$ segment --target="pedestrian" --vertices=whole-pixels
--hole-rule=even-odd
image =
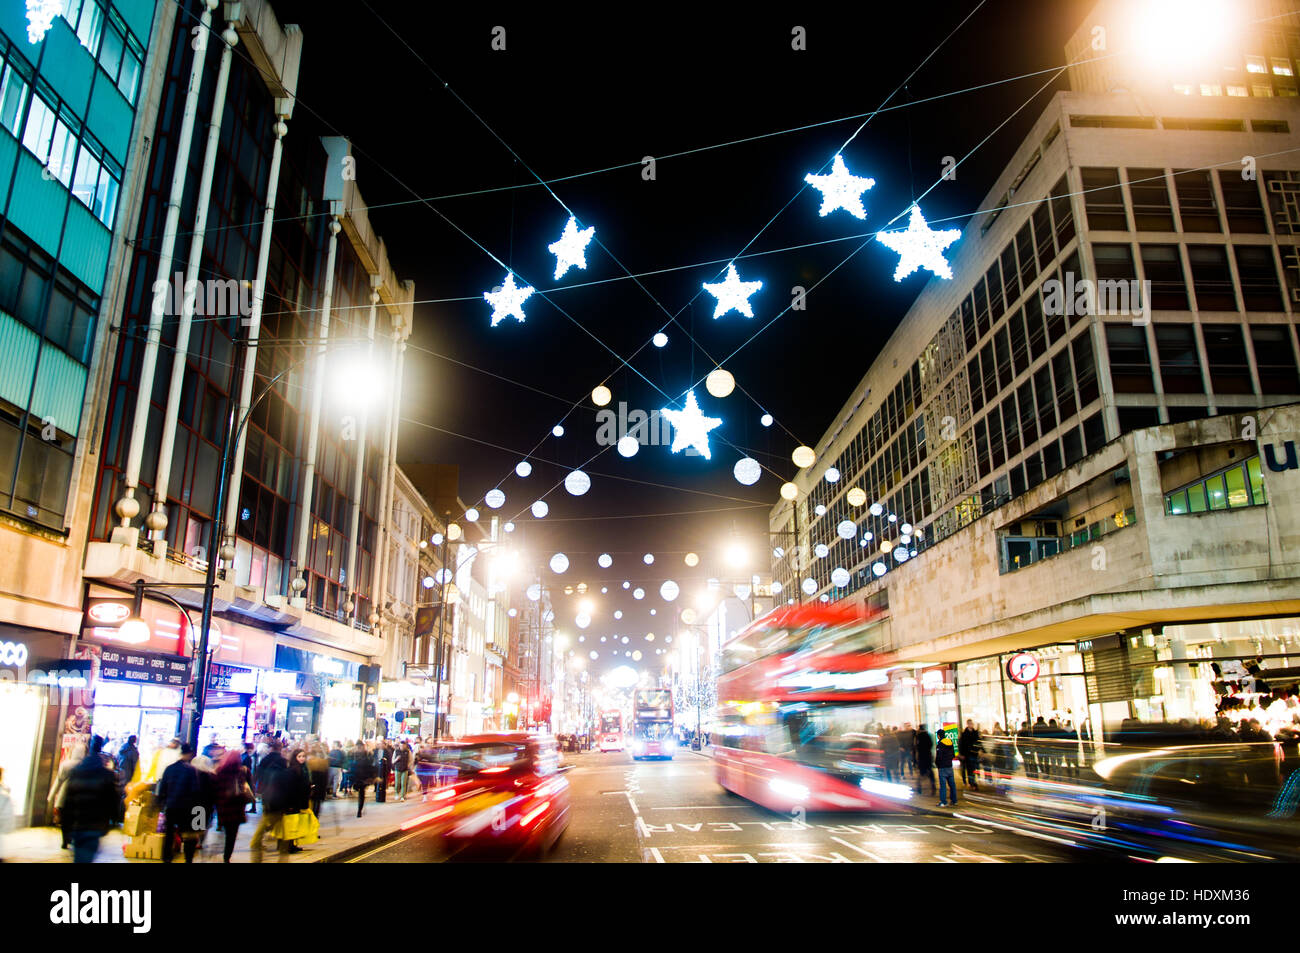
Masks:
[[[318,743],[312,746],[311,752],[307,758],[307,763],[310,779],[310,792],[311,808],[314,814],[319,818],[324,800],[328,789],[329,779],[329,766],[328,753],[322,744]]]
[[[289,816],[303,814],[311,808],[312,786],[307,750],[301,747],[294,747],[290,752],[287,762],[287,769],[282,775],[284,810],[284,819],[287,823]],[[304,849],[293,842],[297,838],[288,838],[290,845],[288,849],[289,853],[300,853]]]
[[[135,774],[139,763],[139,751],[137,745],[138,737],[132,734],[119,749],[117,756],[117,774],[121,796],[119,804],[119,819],[124,818],[125,812],[125,796],[126,788],[136,780]]]
[[[78,741],[61,764],[50,797],[55,810],[59,817],[62,837],[61,847],[65,850],[71,849],[72,842],[71,838],[72,830],[68,823],[69,817],[65,810],[67,791],[67,785],[73,770],[87,757],[88,749],[84,743]]]
[[[63,800],[66,831],[70,833],[75,863],[93,863],[97,854],[100,840],[112,825],[117,809],[117,779],[115,773],[107,767],[101,754],[104,739],[96,736],[92,741],[88,753],[69,771]]]
[[[230,863],[234,849],[239,828],[246,820],[246,806],[253,798],[248,771],[243,762],[243,752],[233,749],[226,753],[217,769],[215,779],[215,793],[217,820],[224,835],[223,863]]]
[[[210,739],[208,744],[202,749],[201,755],[209,759],[214,765],[221,760],[225,753],[225,747],[217,739],[214,734]]]
[[[901,781],[909,772],[915,773],[915,737],[916,733],[912,728],[910,722],[905,722],[903,728],[899,730],[896,736],[899,752],[899,761],[898,770]]]
[[[329,788],[328,793],[330,797],[338,797],[341,789],[346,756],[339,741],[334,740],[328,754],[329,772]]]
[[[921,794],[921,779],[929,779],[930,794],[935,795],[935,778],[933,768],[933,739],[922,723],[914,733],[913,763],[916,773],[916,793]]]
[[[959,738],[959,754],[961,759],[963,782],[965,786],[978,790],[977,777],[976,773],[979,767],[980,751],[981,740],[979,731],[972,719],[967,719],[965,728]]]
[[[253,744],[245,742],[239,760],[245,776],[245,780],[249,785],[251,793],[252,787],[252,780],[255,776],[256,762]],[[247,810],[252,812],[256,812],[256,796],[249,796]]]
[[[375,769],[373,757],[367,750],[363,742],[358,740],[353,750],[349,766],[351,777],[351,782],[358,795],[358,802],[357,818],[363,817],[365,793],[367,785],[373,780]]]
[[[198,829],[206,829],[205,819],[200,816],[203,809],[203,794],[201,781],[197,769],[193,766],[194,748],[186,743],[180,746],[180,757],[165,770],[157,785],[156,795],[164,813],[164,834],[162,857],[163,863],[170,863],[174,857],[174,842],[178,835],[182,837],[186,863],[192,863],[198,840],[193,836]]]
[[[392,744],[386,740],[376,743],[375,754],[375,767],[376,771],[375,782],[376,787],[374,800],[378,803],[385,803],[389,776],[392,771],[393,760],[392,755]]]
[[[957,804],[955,781],[953,767],[954,753],[952,741],[948,734],[940,729],[937,732],[937,744],[935,752],[935,766],[938,768],[940,807],[953,806]],[[945,791],[950,799],[945,801]]]
[[[893,781],[898,762],[898,745],[897,734],[893,726],[883,727],[880,733],[881,757],[884,777],[887,782]]]
[[[278,743],[272,744],[267,743],[266,753],[260,760],[256,776],[256,792],[262,799],[260,819],[253,833],[250,845],[253,862],[260,862],[262,858],[263,840],[266,832],[274,829],[282,823],[285,807],[284,793],[285,785],[280,777],[289,770],[287,763],[280,753]],[[285,844],[282,840],[279,845],[282,852],[286,850]]]
[[[398,803],[406,800],[410,773],[412,754],[411,747],[404,741],[400,741],[394,752],[393,759],[393,764],[396,780],[396,793]]]

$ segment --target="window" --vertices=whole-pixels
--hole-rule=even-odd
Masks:
[[[1098,314],[1126,314],[1141,313],[1142,305],[1131,246],[1124,244],[1100,244],[1094,243],[1092,247],[1097,277],[1097,300],[1093,303]]]
[[[1065,420],[1074,416],[1077,411],[1074,389],[1074,376],[1071,370],[1069,349],[1065,348],[1058,352],[1052,359],[1052,368],[1056,386],[1056,397],[1061,419]]]
[[[1138,168],[1125,170],[1131,194],[1135,224],[1137,231],[1160,231],[1173,232],[1175,228],[1170,198],[1163,169]]]
[[[1226,88],[1227,95],[1231,97],[1248,97],[1249,94],[1246,86],[1242,85],[1227,85]]]
[[[1165,392],[1177,394],[1204,393],[1204,389],[1193,326],[1189,324],[1155,324],[1154,328],[1163,384]]]
[[[1206,324],[1201,326],[1204,338],[1212,388],[1218,394],[1251,394],[1253,390],[1247,354],[1242,335],[1242,329],[1239,325],[1223,324]]]
[[[77,29],[77,35],[80,43],[95,56],[98,50],[103,27],[104,13],[97,0],[86,0],[83,7]]]
[[[23,137],[24,146],[36,156],[44,166],[49,156],[50,145],[57,119],[55,111],[41,96],[34,96],[32,100],[29,114]]]
[[[1222,232],[1211,179],[1208,170],[1186,170],[1174,172],[1175,184],[1183,230],[1189,232]]]
[[[1120,393],[1155,393],[1144,328],[1129,325],[1107,324],[1105,326],[1113,389]]]
[[[1251,85],[1252,95],[1259,98],[1269,98],[1273,95],[1273,91],[1270,86],[1262,85]]]
[[[1267,231],[1262,203],[1257,182],[1253,180],[1244,180],[1238,171],[1218,170],[1220,184],[1229,230],[1233,232],[1262,234]]]
[[[1156,310],[1168,310],[1183,311],[1188,310],[1187,289],[1178,247],[1174,245],[1142,245],[1140,248],[1146,279],[1150,284],[1151,307]]]
[[[1037,414],[1041,432],[1046,434],[1054,430],[1057,424],[1054,402],[1054,393],[1049,366],[1045,365],[1034,375],[1034,382],[1037,401]]]
[[[1040,270],[1046,269],[1056,255],[1053,243],[1053,235],[1048,204],[1044,201],[1039,204],[1033,212],[1032,219]]]
[[[1200,86],[1200,92],[1202,96],[1222,96],[1223,92],[1222,87],[1217,84],[1212,84],[1202,83]]]
[[[1265,395],[1284,394],[1288,395],[1300,393],[1300,378],[1297,373],[1289,325],[1251,325],[1250,330],[1259,378],[1261,393]]]
[[[1237,307],[1231,275],[1225,250],[1222,246],[1206,245],[1188,245],[1187,249],[1198,310],[1204,311],[1236,311]]]
[[[1087,332],[1075,338],[1071,344],[1080,404],[1084,408],[1100,397],[1099,392],[1091,336]]]
[[[1258,456],[1254,456],[1195,482],[1165,494],[1165,511],[1169,516],[1263,505],[1266,501]]]
[[[1283,311],[1281,292],[1274,260],[1272,247],[1267,245],[1246,245],[1234,247],[1244,306],[1247,311]]]
[[[1080,169],[1089,230],[1128,231],[1122,190],[1119,184],[1118,170],[1113,168],[1084,168]]]
[[[1037,267],[1035,257],[1035,248],[1032,235],[1032,227],[1030,221],[1026,221],[1017,233],[1015,241],[1016,249],[1020,264],[1020,282],[1023,287],[1027,288],[1031,286],[1037,274]]]
[[[29,89],[28,79],[13,60],[5,64],[3,73],[0,77],[0,123],[17,137]]]
[[[1268,70],[1263,56],[1259,55],[1248,55],[1246,58],[1246,68],[1247,72],[1255,74],[1267,74]]]

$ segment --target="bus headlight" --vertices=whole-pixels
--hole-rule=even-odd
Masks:
[[[810,793],[807,787],[778,778],[774,778],[769,781],[769,786],[775,793],[802,803],[807,801]]]

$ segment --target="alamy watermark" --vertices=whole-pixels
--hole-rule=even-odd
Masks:
[[[187,297],[193,300],[193,314],[201,316],[252,316],[254,300],[260,296],[260,283],[255,280],[223,279],[211,279],[186,281],[182,272],[176,271],[171,282],[163,279],[153,282],[152,313],[156,316],[178,316]]]
[[[629,438],[641,446],[671,446],[673,442],[673,429],[669,419],[658,410],[629,409],[626,402],[619,402],[617,411],[610,407],[600,409],[596,415],[597,428],[596,441],[599,446],[618,446],[621,440]],[[700,456],[698,452],[692,445],[683,449],[686,456]]]
[[[1105,315],[1132,316],[1134,325],[1144,326],[1150,323],[1151,281],[1134,279],[1105,279],[1097,281],[1076,278],[1073,272],[1066,271],[1063,279],[1053,278],[1043,283],[1043,310],[1048,316]]]

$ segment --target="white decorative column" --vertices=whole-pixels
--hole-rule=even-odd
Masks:
[[[363,409],[354,471],[352,512],[347,564],[348,599],[345,607],[350,619],[355,611],[355,596],[357,589],[355,570],[360,522],[360,511],[364,485],[364,464],[367,446],[369,409],[366,405]],[[382,280],[379,275],[370,275],[372,290],[370,298],[366,368],[369,373],[373,361],[377,307],[380,297],[377,289]]]
[[[208,130],[197,200],[194,228],[191,236],[184,288],[182,309],[172,363],[169,390],[157,467],[155,475],[153,508],[146,520],[146,529],[157,534],[153,543],[154,556],[165,557],[167,546],[164,532],[167,526],[166,505],[183,383],[194,314],[199,272],[219,136],[224,114],[225,100],[233,48],[238,42],[238,33],[228,24],[222,36],[225,45],[222,51]]]
[[[378,535],[380,542],[379,548],[381,555],[376,576],[372,582],[373,610],[371,616],[372,625],[382,624],[383,610],[388,600],[387,572],[391,545],[391,513],[393,505],[396,466],[395,462],[400,411],[406,332],[399,328],[395,330],[392,357],[395,373],[389,377],[394,382],[390,398],[384,443],[384,465],[381,489]]]
[[[303,488],[301,495],[301,514],[295,560],[298,574],[291,583],[294,594],[291,604],[296,608],[305,608],[306,600],[303,594],[306,587],[306,562],[309,531],[314,521],[312,510],[314,482],[319,436],[320,415],[325,373],[331,303],[337,250],[337,238],[341,227],[336,214],[329,223],[329,238],[318,348],[308,433],[308,445]]]
[[[139,531],[130,526],[131,520],[140,513],[140,503],[135,497],[139,479],[163,320],[170,284],[170,274],[199,96],[205,65],[212,10],[217,6],[218,0],[203,0],[204,9],[194,35],[195,50],[187,89],[170,190],[165,213],[163,239],[159,250],[156,277],[152,290],[151,312],[142,362],[127,457],[124,495],[115,503],[115,510],[122,523],[113,530],[112,541],[135,546]]]

